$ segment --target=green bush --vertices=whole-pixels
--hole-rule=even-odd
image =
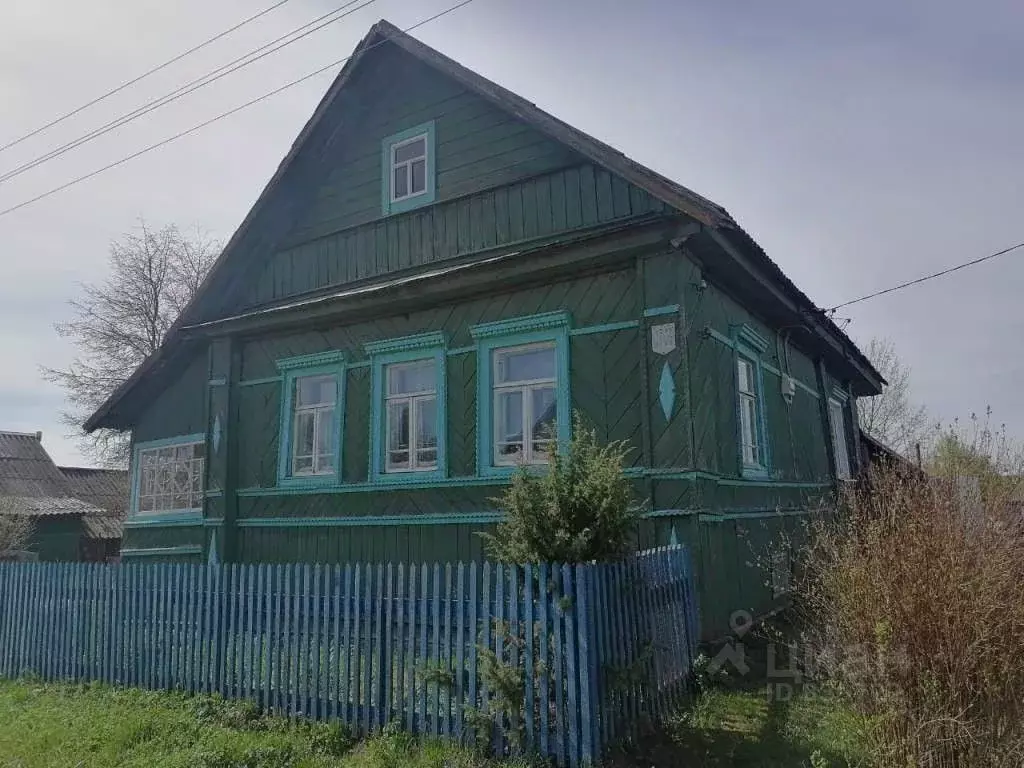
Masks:
[[[494,534],[483,534],[488,554],[499,561],[513,563],[569,563],[619,560],[632,549],[642,507],[635,502],[630,481],[623,473],[623,462],[631,449],[623,440],[601,445],[594,429],[586,425],[578,413],[574,415],[573,437],[564,451],[556,452],[545,472],[523,466],[517,471],[510,487],[495,502],[507,515]]]

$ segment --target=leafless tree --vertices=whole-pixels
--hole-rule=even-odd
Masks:
[[[219,252],[221,246],[199,227],[184,235],[175,224],[154,229],[141,219],[135,229],[110,246],[110,273],[104,282],[82,284],[80,296],[69,301],[75,318],[55,325],[58,335],[72,339],[79,353],[66,369],[42,368],[44,378],[64,388],[70,408],[61,415],[64,423],[75,429],[83,452],[108,466],[123,466],[127,460],[128,442],[125,433],[100,429],[89,436],[82,431],[82,423],[160,344],[169,328],[195,293]]]
[[[0,497],[0,558],[5,553],[11,553],[24,550],[28,546],[34,531],[33,518],[20,512],[17,499],[8,497]]]
[[[908,456],[912,455],[915,444],[925,439],[932,427],[925,408],[914,404],[911,399],[910,386],[910,370],[899,357],[892,342],[887,339],[873,338],[866,347],[865,354],[888,383],[880,396],[859,399],[857,404],[860,425],[866,433],[895,450]]]

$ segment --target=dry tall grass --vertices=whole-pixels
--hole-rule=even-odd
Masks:
[[[869,740],[879,765],[921,768],[1024,766],[1024,529],[1007,493],[965,500],[954,476],[936,481],[890,470],[874,472],[868,488],[851,494],[839,521],[816,527],[806,553],[805,570],[798,582],[798,610],[818,671],[836,684],[869,721]]]

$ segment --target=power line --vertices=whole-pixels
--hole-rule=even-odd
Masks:
[[[832,314],[839,309],[890,293],[939,277],[943,276],[992,259],[1024,247],[1024,241],[991,254],[912,280],[836,305],[825,311]]]
[[[68,152],[214,82],[280,50],[372,4],[378,0],[364,0],[356,8],[349,8],[361,0],[350,0],[331,11],[201,76],[160,97],[156,98],[92,131],[31,160],[0,175],[0,184]]]
[[[15,146],[32,137],[76,115],[94,105],[156,73],[219,40],[246,25],[258,19],[285,4],[288,0],[279,1],[191,48],[152,68],[72,110],[1,146],[0,152]]]
[[[225,112],[102,167],[78,177],[27,200],[0,211],[0,216],[4,216],[48,197],[126,163],[152,151],[192,134],[210,125],[304,82],[348,61],[352,54],[322,67],[301,77]],[[473,0],[461,0],[461,2],[401,30],[407,33],[470,4]],[[377,47],[387,41],[386,39],[367,47],[364,51]]]

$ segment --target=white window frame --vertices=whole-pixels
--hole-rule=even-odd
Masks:
[[[437,362],[433,356],[421,359],[384,364],[384,472],[390,474],[416,472],[436,471],[439,466],[440,438],[437,381]],[[392,449],[389,442],[391,437],[391,405],[407,403],[409,411],[409,460],[405,465],[393,464],[391,460]],[[390,384],[392,372],[397,369],[422,367],[428,363],[432,370],[434,385],[432,389],[409,393],[390,394],[391,389]],[[426,401],[433,401],[435,410],[435,442],[434,447],[435,457],[433,462],[421,464],[418,455],[420,448],[417,443],[418,436],[416,427],[418,411]]]
[[[520,464],[547,465],[550,461],[550,452],[557,449],[557,436],[553,434],[549,441],[548,455],[538,459],[534,457],[534,440],[532,432],[533,420],[533,403],[532,392],[536,389],[549,388],[554,391],[557,407],[558,387],[558,351],[556,342],[552,340],[504,347],[496,347],[491,351],[492,413],[492,459],[495,466],[516,466]],[[498,362],[501,355],[535,349],[549,349],[554,359],[555,373],[553,377],[518,381],[503,383],[499,381]],[[500,421],[499,396],[510,391],[520,391],[522,396],[522,438],[523,450],[520,458],[501,454],[499,449]]]
[[[425,131],[414,136],[391,144],[390,149],[389,177],[390,195],[390,203],[396,203],[427,194],[429,187],[427,177],[430,167],[429,157],[430,147],[429,132]],[[401,162],[396,161],[397,150],[402,147],[415,142],[419,140],[423,141],[424,149],[423,154]],[[423,189],[412,193],[412,163],[422,160],[424,167],[424,184]],[[395,172],[400,168],[404,168],[406,179],[406,189],[410,190],[404,195],[396,196]]]
[[[140,444],[135,449],[135,481],[133,505],[134,513],[142,515],[154,515],[183,512],[193,512],[202,510],[205,493],[205,470],[206,466],[205,445],[205,435],[173,441],[154,441],[158,444]],[[156,500],[162,497],[173,497],[175,492],[157,492],[155,486],[159,479],[160,474],[158,465],[146,468],[146,456],[159,456],[167,453],[173,454],[168,463],[172,466],[167,472],[168,478],[180,470],[173,465],[181,463],[188,464],[183,470],[187,473],[188,501],[186,505],[157,506]],[[180,461],[173,456],[180,448],[187,448],[193,451],[198,444],[204,447],[204,455],[200,457],[193,457]],[[144,509],[144,498],[153,498],[154,502],[149,509]],[[147,478],[147,469],[153,476]]]
[[[299,478],[306,477],[318,477],[335,474],[337,457],[338,445],[333,443],[335,450],[329,454],[322,454],[317,451],[320,441],[322,422],[318,414],[329,409],[333,411],[328,427],[333,432],[337,420],[340,396],[336,375],[328,373],[310,373],[305,375],[296,375],[292,380],[292,400],[290,462],[291,476]],[[303,379],[321,379],[331,379],[334,383],[334,400],[329,402],[325,401],[299,406],[298,401],[298,394],[300,383]],[[299,456],[296,452],[298,443],[297,437],[299,432],[299,416],[312,413],[313,423],[313,453]],[[297,458],[312,458],[312,468],[300,470],[295,467]],[[328,455],[331,459],[325,467],[321,463]],[[332,440],[341,440],[336,436],[332,436]]]
[[[736,357],[736,371],[740,444],[741,460],[745,468],[758,469],[764,468],[765,462],[762,429],[760,422],[761,418],[761,409],[758,373],[758,366],[756,361],[741,353]],[[747,441],[748,435],[744,434],[744,425],[743,421],[744,405],[748,400],[753,406],[753,419],[750,425],[752,432],[752,442]],[[749,379],[752,385],[751,391],[744,390],[742,385],[743,377],[740,372],[741,366],[748,366],[750,374]],[[748,462],[746,453],[748,448],[752,448],[752,460]]]
[[[836,474],[837,478],[841,480],[852,480],[852,472],[849,453],[849,445],[846,433],[845,404],[841,399],[833,396],[828,398],[828,407],[829,421],[832,440]]]

